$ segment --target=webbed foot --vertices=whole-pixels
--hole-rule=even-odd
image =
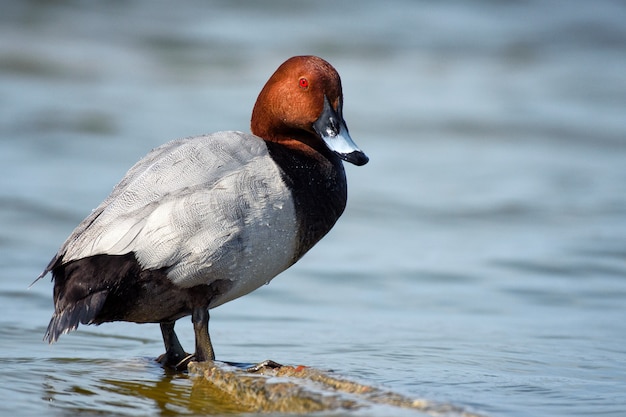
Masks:
[[[170,354],[167,352],[156,358],[156,361],[164,367],[170,369],[177,371],[183,371],[187,370],[188,363],[195,359],[195,354],[189,354],[184,351],[182,355],[174,354]]]

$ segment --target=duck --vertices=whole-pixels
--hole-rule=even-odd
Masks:
[[[351,138],[343,114],[343,94],[340,76],[332,65],[320,57],[306,55],[291,57],[278,67],[262,89],[253,108],[249,133],[226,131],[174,140],[152,150],[129,170],[104,201],[75,228],[36,280],[52,274],[54,310],[43,340],[52,343],[79,326],[118,321],[159,324],[166,352],[156,359],[165,367],[177,368],[191,360],[199,362],[216,360],[209,332],[209,310],[254,291],[294,264],[329,232],[343,212],[347,201],[347,187],[344,161],[361,167],[370,160]],[[194,353],[186,354],[174,330],[176,320],[191,315],[195,339]]]

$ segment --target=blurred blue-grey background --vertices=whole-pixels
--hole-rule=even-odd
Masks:
[[[194,382],[185,376],[171,377],[150,361],[163,351],[158,326],[121,323],[82,328],[50,347],[41,341],[53,308],[49,278],[26,290],[70,232],[104,198],[129,167],[152,148],[171,139],[221,130],[248,130],[251,108],[263,84],[279,64],[292,55],[316,54],[330,61],[342,75],[345,99],[344,114],[354,140],[372,159],[365,167],[348,166],[349,204],[334,230],[298,264],[255,293],[212,311],[211,331],[219,359],[251,362],[265,359],[335,370],[339,375],[415,397],[449,403],[492,416],[623,416],[626,409],[626,10],[624,1],[495,1],[247,1],[66,1],[4,0],[0,12],[0,355],[0,413],[8,415],[210,415],[211,403],[189,395]],[[194,335],[186,319],[177,325],[183,344],[191,349]]]

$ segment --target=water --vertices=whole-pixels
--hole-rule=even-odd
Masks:
[[[163,351],[158,326],[121,323],[82,328],[50,347],[41,341],[52,310],[51,287],[47,279],[26,290],[76,224],[105,197],[127,168],[153,147],[173,138],[227,129],[246,130],[256,94],[277,65],[292,54],[320,54],[336,66],[343,77],[346,118],[353,138],[372,160],[366,167],[347,167],[350,192],[348,209],[334,230],[296,266],[256,292],[212,311],[211,332],[219,359],[247,362],[268,359],[334,370],[339,375],[415,397],[450,403],[492,416],[626,415],[626,76],[626,7],[619,1],[433,2],[318,1],[307,4],[291,2],[190,2],[174,6],[166,2],[4,2],[0,16],[0,338],[2,375],[0,413],[14,415],[201,415],[234,412],[217,408],[186,375],[169,375],[150,361]],[[192,328],[185,318],[177,326],[183,345],[193,344]],[[369,415],[394,413],[398,410],[369,411]]]

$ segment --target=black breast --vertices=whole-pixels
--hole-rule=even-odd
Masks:
[[[311,153],[292,148],[273,142],[266,142],[270,155],[280,168],[282,173],[283,179],[291,191],[294,201],[298,225],[298,246],[293,261],[297,261],[323,237],[327,234],[344,211],[347,198],[347,188],[344,168],[340,158],[330,151],[323,154],[317,152]]]

